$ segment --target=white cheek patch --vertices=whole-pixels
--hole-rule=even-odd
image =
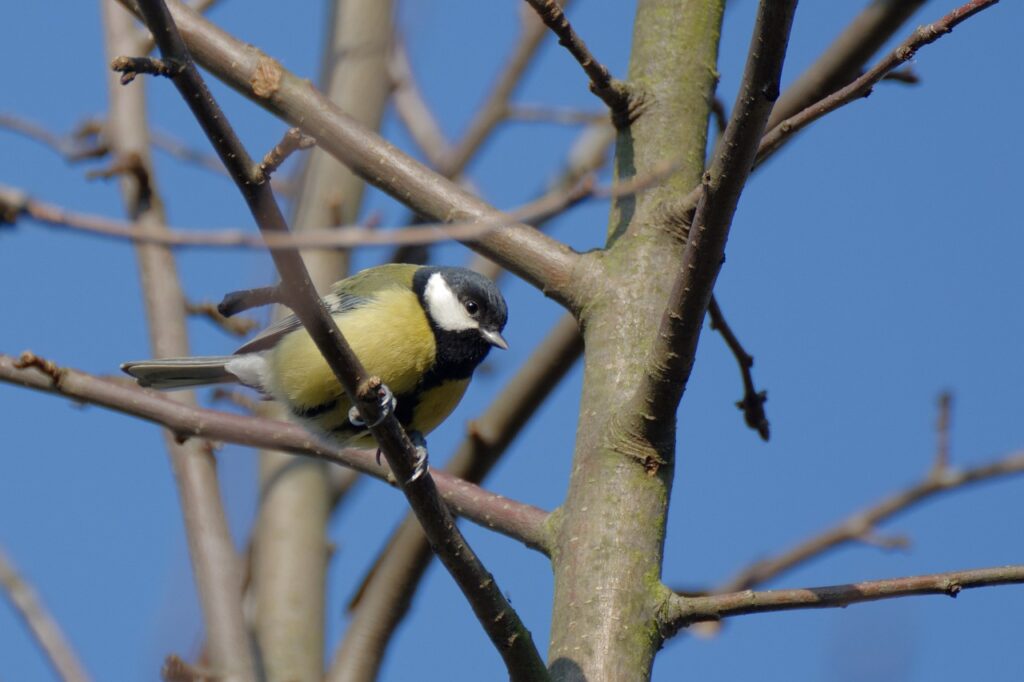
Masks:
[[[438,327],[447,331],[457,331],[480,328],[478,322],[471,317],[439,272],[429,276],[424,292],[424,296],[430,316]]]

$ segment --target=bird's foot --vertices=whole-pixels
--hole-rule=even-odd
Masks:
[[[379,398],[381,412],[379,417],[374,423],[367,425],[361,416],[357,407],[353,406],[349,409],[348,418],[351,424],[358,428],[364,428],[371,429],[379,425],[386,419],[389,414],[393,413],[397,404],[397,400],[390,389],[382,383],[380,387]]]
[[[408,435],[416,451],[416,459],[413,473],[406,482],[406,485],[413,483],[427,473],[428,469],[428,453],[426,445],[426,441],[422,433],[418,431],[411,431]]]

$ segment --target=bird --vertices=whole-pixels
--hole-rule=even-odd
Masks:
[[[507,303],[494,283],[477,272],[461,267],[390,264],[370,268],[335,283],[322,300],[367,372],[380,378],[392,393],[383,402],[389,403],[402,426],[415,439],[421,440],[449,416],[463,397],[472,375],[492,347],[509,348],[502,334],[508,316]],[[178,389],[220,383],[238,383],[252,388],[284,405],[293,420],[343,446],[372,446],[372,436],[306,330],[293,314],[267,328],[229,355],[159,359],[125,362],[120,368],[145,388]]]

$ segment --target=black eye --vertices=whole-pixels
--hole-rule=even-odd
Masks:
[[[479,311],[479,306],[477,302],[471,299],[464,302],[464,306],[466,310],[471,316],[476,315]]]

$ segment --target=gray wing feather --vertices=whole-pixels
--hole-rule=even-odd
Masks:
[[[236,355],[267,350],[273,347],[285,336],[301,327],[301,323],[295,315],[291,314],[270,326],[251,339],[235,351]],[[332,315],[337,315],[361,307],[371,300],[369,297],[356,295],[344,292],[335,292],[324,297],[324,301]]]

